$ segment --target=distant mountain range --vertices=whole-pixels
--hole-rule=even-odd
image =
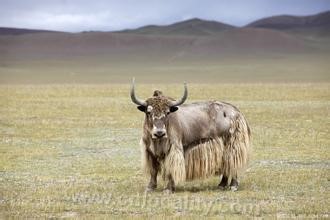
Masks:
[[[177,35],[200,36],[215,35],[230,30],[238,28],[234,26],[216,21],[211,21],[196,18],[168,25],[149,25],[134,29],[128,29],[120,31],[114,31],[114,33],[138,34],[155,35]],[[330,29],[330,11],[326,11],[315,15],[305,16],[298,16],[286,15],[267,17],[253,22],[245,26],[249,28],[260,28],[278,30],[283,30],[319,28]],[[0,29],[0,35],[19,35],[23,34],[46,33],[60,33],[56,31],[46,30],[39,30],[15,28],[4,27]]]
[[[193,19],[164,26],[146,26],[131,30],[126,30],[114,32],[107,32],[91,31],[78,33],[56,32],[45,30],[37,30],[0,28],[0,66],[1,60],[5,62],[13,60],[64,60],[73,58],[80,59],[97,59],[105,57],[110,61],[120,60],[143,61],[157,60],[160,62],[176,60],[197,60],[202,59],[217,60],[230,56],[240,57],[257,56],[261,57],[266,56],[308,53],[330,53],[330,30],[329,25],[330,11],[315,15],[302,17],[288,16],[278,16],[262,19],[243,27],[237,27],[214,21],[207,21],[199,19]]]

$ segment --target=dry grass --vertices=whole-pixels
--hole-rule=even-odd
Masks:
[[[29,83],[36,84],[44,84],[83,83],[91,84],[108,83],[112,84],[117,83],[125,83],[134,76],[138,79],[138,82],[151,83],[174,83],[186,81],[197,83],[291,83],[311,83],[330,82],[330,77],[329,73],[330,65],[330,53],[302,54],[285,54],[281,53],[269,54],[256,54],[252,52],[248,55],[228,54],[216,56],[209,55],[193,58],[189,58],[176,57],[175,54],[164,56],[159,55],[157,50],[155,55],[145,55],[143,51],[133,57],[119,56],[115,58],[108,56],[94,56],[51,59],[38,59],[34,60],[22,59],[17,58],[12,60],[4,57],[3,60],[0,53],[0,84],[25,84]]]
[[[80,217],[141,216],[183,216],[197,219],[202,215],[214,217],[224,216],[229,217],[253,216],[286,218],[297,217],[318,217],[329,218],[330,196],[329,191],[330,171],[329,129],[330,117],[329,113],[330,101],[329,84],[203,84],[191,84],[189,88],[190,94],[188,102],[207,99],[216,99],[230,102],[238,106],[249,120],[253,134],[254,157],[246,174],[241,180],[241,188],[237,193],[217,190],[218,178],[211,178],[204,181],[195,181],[180,185],[175,195],[162,195],[162,181],[158,191],[149,195],[143,194],[146,181],[140,170],[140,154],[138,144],[143,116],[130,101],[128,95],[129,85],[52,85],[0,86],[0,217],[5,218],[10,216],[31,217]],[[153,85],[138,85],[138,93],[140,97],[150,96],[154,88],[160,88],[175,97],[181,94],[182,85]]]

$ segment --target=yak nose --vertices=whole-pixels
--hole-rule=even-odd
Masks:
[[[155,135],[157,138],[161,138],[161,137],[165,136],[165,132],[161,130],[157,130],[159,131],[156,131]]]

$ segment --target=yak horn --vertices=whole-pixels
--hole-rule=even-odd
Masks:
[[[130,94],[132,102],[138,105],[147,106],[147,103],[144,101],[137,98],[135,94],[135,78],[132,79],[132,84],[130,92]]]
[[[184,85],[184,93],[181,99],[179,100],[170,102],[170,107],[174,106],[178,106],[182,104],[186,101],[188,94],[187,86],[185,82]]]

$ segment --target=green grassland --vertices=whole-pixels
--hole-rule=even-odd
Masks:
[[[301,54],[297,55],[279,54],[270,54],[246,55],[242,56],[234,54],[218,55],[214,57],[210,54],[205,57],[196,57],[182,58],[170,55],[162,57],[156,54],[136,56],[134,58],[125,56],[123,57],[100,56],[92,57],[78,57],[58,60],[45,59],[41,58],[36,60],[13,60],[5,62],[2,65],[0,60],[0,84],[23,84],[30,83],[34,84],[65,83],[82,83],[87,84],[112,83],[126,83],[131,77],[136,77],[138,82],[151,83],[176,83],[186,81],[198,83],[289,83],[330,82],[330,75],[329,73],[330,65],[328,53],[324,54]]]
[[[217,189],[218,177],[189,182],[179,185],[176,194],[164,195],[162,191],[164,184],[161,179],[157,191],[151,194],[144,194],[144,188],[147,180],[140,171],[140,150],[138,144],[141,133],[143,116],[130,101],[128,94],[129,84],[103,84],[85,85],[81,84],[51,85],[0,85],[0,218],[17,217],[53,217],[57,218],[133,216],[144,217],[152,215],[160,217],[168,216],[197,218],[201,216],[238,218],[242,217],[313,218],[330,218],[330,142],[329,138],[330,118],[330,83],[278,84],[205,84],[189,83],[189,102],[209,99],[228,101],[239,107],[246,116],[252,129],[253,145],[253,158],[247,171],[240,181],[241,186],[238,192],[222,191]],[[149,97],[156,88],[174,97],[180,96],[183,89],[181,84],[138,84],[137,92],[140,97]]]

